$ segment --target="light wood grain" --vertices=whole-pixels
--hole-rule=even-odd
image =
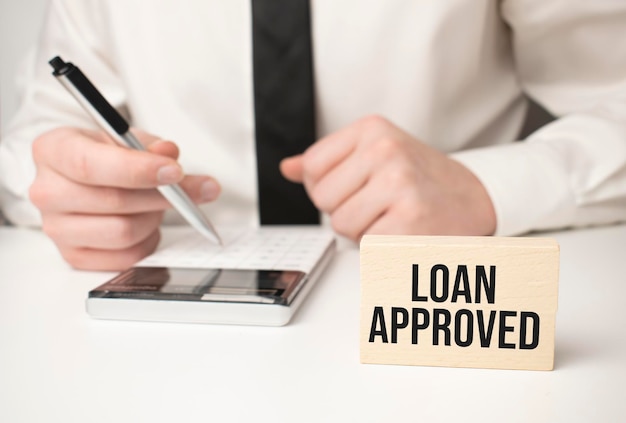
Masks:
[[[361,362],[366,363],[514,369],[552,370],[554,361],[554,335],[558,293],[559,247],[555,240],[539,238],[390,236],[368,235],[361,240],[361,321],[360,338]],[[435,319],[444,324],[448,314],[451,323],[435,330]],[[414,273],[418,277],[417,290],[414,289]],[[525,323],[526,337],[519,339]],[[489,340],[489,321],[494,322]],[[449,333],[449,346],[445,343],[447,329]],[[431,278],[434,274],[434,285],[431,293]],[[506,327],[500,328],[501,319]],[[448,287],[447,296],[443,285]]]

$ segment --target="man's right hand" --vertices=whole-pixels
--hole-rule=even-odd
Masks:
[[[140,131],[133,131],[148,151],[139,151],[121,147],[113,142],[105,133],[73,128],[60,128],[44,133],[33,142],[33,155],[37,170],[36,177],[30,189],[30,199],[41,212],[43,231],[53,240],[68,263],[77,269],[102,270],[122,270],[154,251],[160,239],[159,227],[165,209],[172,207],[155,188],[160,185],[179,183],[195,203],[213,201],[219,195],[220,187],[214,179],[208,176],[185,176],[177,161],[178,149],[175,144]]]

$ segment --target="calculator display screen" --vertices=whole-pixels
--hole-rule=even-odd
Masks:
[[[97,298],[118,298],[183,301],[207,301],[230,302],[263,303],[288,305],[306,281],[306,274],[299,271],[232,270],[218,270],[154,267],[136,267],[128,270],[90,292],[88,297]]]

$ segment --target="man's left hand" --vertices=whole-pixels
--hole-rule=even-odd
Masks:
[[[319,140],[301,155],[283,159],[280,170],[287,179],[303,184],[316,207],[330,215],[332,226],[337,233],[356,241],[365,234],[492,235],[496,228],[496,217],[492,202],[483,185],[473,173],[460,163],[414,138],[384,118],[373,116],[362,119],[343,129]]]

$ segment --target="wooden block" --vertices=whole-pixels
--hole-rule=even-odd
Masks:
[[[365,235],[361,242],[361,308],[360,353],[362,363],[513,369],[552,370],[554,358],[555,319],[557,308],[559,260],[559,247],[556,240],[537,238],[453,237]]]

